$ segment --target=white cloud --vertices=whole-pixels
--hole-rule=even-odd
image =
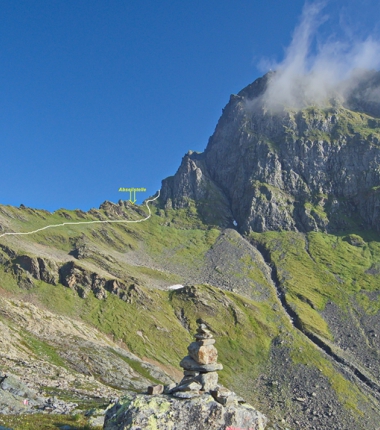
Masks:
[[[305,3],[299,26],[295,30],[291,42],[285,53],[285,58],[279,63],[266,66],[277,71],[272,77],[264,97],[264,103],[270,108],[274,109],[286,106],[301,108],[307,105],[316,104],[322,105],[327,102],[329,98],[336,96],[344,97],[347,89],[360,80],[361,70],[378,69],[380,65],[380,43],[369,35],[366,39],[355,40],[352,35],[345,40],[337,40],[331,35],[325,43],[318,42],[318,30],[323,23],[327,21],[328,17],[322,14],[325,4],[321,2]]]

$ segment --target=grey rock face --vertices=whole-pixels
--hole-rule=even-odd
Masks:
[[[161,194],[161,198],[165,203],[165,207],[177,209],[189,207],[190,201],[195,201],[205,221],[209,223],[227,226],[232,223],[232,215],[229,208],[229,202],[221,188],[210,177],[205,163],[204,154],[200,154],[191,151],[183,157],[182,163],[175,176],[164,179]]]
[[[185,156],[176,175],[163,181],[162,194],[165,203],[180,208],[190,200],[202,203],[203,212],[215,212],[228,223],[236,220],[239,230],[243,232],[277,230],[314,231],[335,231],[345,229],[353,223],[376,229],[380,229],[380,145],[380,97],[373,98],[374,94],[380,94],[380,73],[369,74],[368,80],[354,88],[347,97],[345,105],[335,100],[327,103],[326,107],[310,107],[299,111],[288,109],[274,112],[267,109],[263,95],[270,79],[270,74],[259,79],[236,95],[231,97],[203,154],[189,154]],[[224,204],[215,205],[215,199]]]
[[[56,264],[52,261],[45,259],[35,257],[31,257],[26,255],[21,255],[16,259],[15,264],[19,264],[20,267],[27,272],[29,272],[35,279],[40,280],[52,285],[57,285],[58,281],[58,269]]]
[[[267,422],[266,417],[249,405],[242,405],[237,402],[224,406],[214,400],[212,396],[207,394],[189,399],[178,399],[163,395],[157,396],[136,395],[123,398],[120,402],[109,409],[106,413],[104,425],[104,430],[135,430],[139,429],[174,430],[224,430],[229,427],[244,429],[250,428],[257,430],[265,429]]]

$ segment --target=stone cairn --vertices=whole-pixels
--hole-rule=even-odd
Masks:
[[[195,336],[196,341],[191,343],[188,347],[188,355],[183,358],[179,365],[184,369],[184,375],[181,381],[177,384],[174,383],[165,387],[162,385],[152,386],[148,387],[148,394],[154,395],[158,395],[163,393],[170,394],[174,397],[188,399],[208,393],[212,395],[216,401],[224,405],[235,400],[241,403],[245,403],[243,399],[224,387],[218,384],[218,371],[223,369],[223,365],[217,362],[218,354],[217,350],[214,345],[215,341],[211,332],[204,323],[200,323]]]
[[[191,343],[188,347],[188,356],[184,357],[179,365],[184,369],[184,377],[176,387],[170,391],[175,397],[186,398],[190,398],[202,394],[202,392],[209,392],[217,388],[218,380],[218,376],[217,371],[223,369],[222,364],[217,363],[218,353],[214,345],[215,341],[211,332],[203,322],[198,327],[195,337],[196,341]]]

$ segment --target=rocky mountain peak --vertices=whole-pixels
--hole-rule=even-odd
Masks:
[[[178,208],[194,205],[207,222],[225,226],[237,225],[241,232],[277,230],[312,231],[337,231],[350,229],[353,225],[377,229],[379,224],[380,146],[380,72],[360,72],[356,78],[341,84],[326,102],[299,108],[284,106],[279,109],[267,103],[267,93],[277,72],[271,72],[249,85],[236,95],[232,95],[221,116],[204,152],[186,154],[176,174],[163,181],[161,194],[164,206]]]

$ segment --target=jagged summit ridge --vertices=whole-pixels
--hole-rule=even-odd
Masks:
[[[194,203],[206,221],[226,226],[236,220],[240,231],[294,230],[299,231],[336,231],[349,229],[354,224],[362,227],[378,229],[380,197],[378,189],[380,182],[380,96],[380,72],[370,72],[361,75],[367,79],[358,80],[350,90],[345,89],[345,98],[332,97],[325,105],[315,105],[300,109],[283,107],[279,110],[268,108],[265,102],[265,95],[274,73],[272,72],[250,84],[236,95],[232,95],[222,114],[203,154],[189,152],[183,159],[180,167],[175,175],[163,181],[162,194],[164,204],[178,208]]]

